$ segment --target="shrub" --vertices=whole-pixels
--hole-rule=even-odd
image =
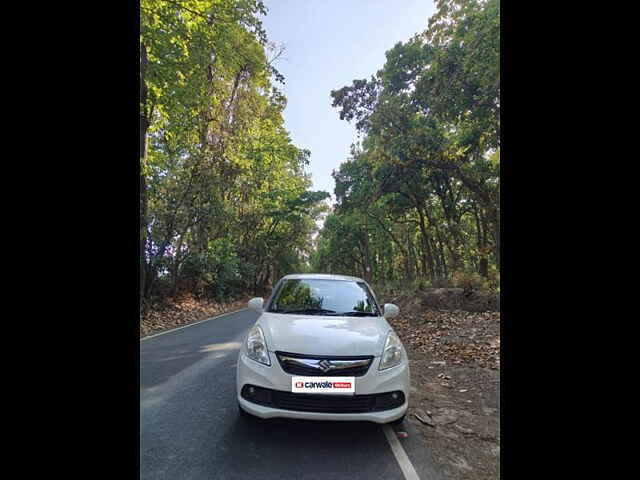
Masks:
[[[451,284],[453,287],[462,288],[467,291],[474,290],[485,290],[489,289],[489,282],[484,278],[477,273],[462,272],[458,271],[453,273],[451,277]]]
[[[500,289],[500,271],[496,267],[492,265],[489,269],[488,276],[488,280],[489,288],[493,291],[499,293]]]

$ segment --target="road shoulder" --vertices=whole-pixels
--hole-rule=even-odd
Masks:
[[[161,306],[157,305],[152,307],[140,321],[139,337],[141,341],[159,334],[177,330],[183,327],[193,325],[216,318],[245,309],[249,298],[242,298],[226,303],[221,303],[205,300],[196,299],[192,297],[185,297],[170,302]]]

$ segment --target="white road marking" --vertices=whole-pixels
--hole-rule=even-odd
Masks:
[[[390,425],[382,425],[382,428],[389,443],[392,451],[401,469],[406,480],[420,480],[410,460],[398,439],[395,432]]]
[[[140,341],[142,341],[159,336],[164,334],[173,332],[211,320],[223,317],[228,315],[246,310],[249,308],[244,308],[235,311],[229,312],[216,316],[200,321],[179,327],[169,330],[161,332],[156,334],[141,338]]]

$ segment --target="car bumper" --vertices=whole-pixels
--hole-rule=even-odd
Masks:
[[[241,352],[238,359],[237,376],[237,396],[240,406],[247,412],[261,418],[271,418],[278,417],[313,420],[342,421],[369,421],[379,423],[387,423],[402,417],[407,412],[410,386],[409,379],[409,368],[406,362],[396,367],[383,371],[378,370],[380,360],[377,356],[365,376],[356,377],[355,394],[375,394],[401,390],[405,396],[405,402],[402,406],[388,410],[357,413],[328,413],[285,410],[261,405],[248,401],[241,397],[240,392],[245,383],[269,389],[291,392],[291,380],[293,376],[283,371],[273,353],[270,352],[272,366],[266,366],[249,359]]]

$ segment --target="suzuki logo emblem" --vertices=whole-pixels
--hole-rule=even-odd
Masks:
[[[325,372],[325,373],[334,368],[334,367],[331,363],[331,362],[325,359],[317,363],[317,364],[322,371]]]

